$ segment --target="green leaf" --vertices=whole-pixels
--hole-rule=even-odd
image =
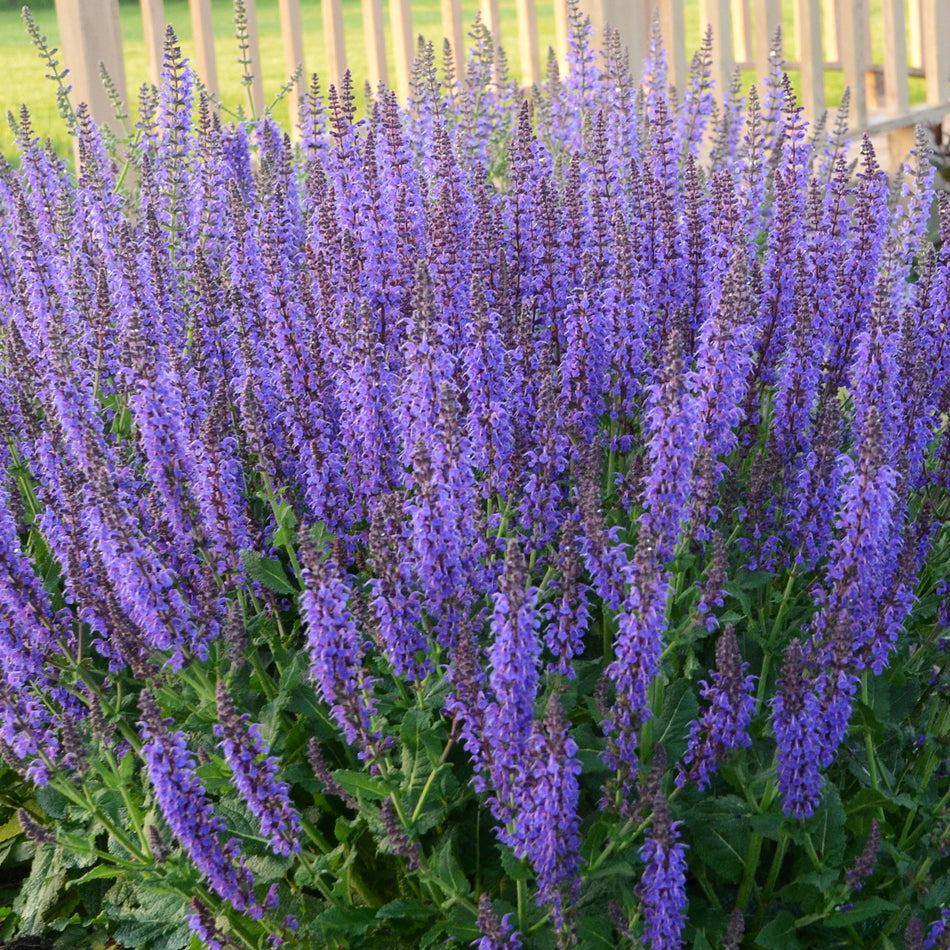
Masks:
[[[605,914],[594,916],[581,917],[577,922],[578,935],[580,939],[579,944],[587,950],[615,950],[617,945],[614,937],[613,928]]]
[[[0,843],[15,837],[21,833],[22,829],[15,814],[13,817],[0,827]]]
[[[265,558],[256,552],[246,549],[241,551],[241,559],[249,578],[268,589],[284,595],[293,595],[299,591],[290,582],[280,561],[270,558]]]
[[[19,920],[20,933],[40,933],[45,930],[44,921],[45,914],[57,901],[66,881],[66,871],[62,858],[62,849],[58,847],[40,846],[35,852],[29,876],[21,888],[13,905],[13,909]]]
[[[191,930],[184,918],[187,911],[185,900],[176,894],[158,893],[137,888],[132,893],[137,904],[124,903],[110,913],[118,915],[118,924],[113,939],[122,946],[143,948],[147,946],[150,950],[181,950],[191,943]]]
[[[355,796],[362,793],[371,798],[380,799],[387,797],[389,791],[385,783],[377,779],[359,772],[348,770],[337,770],[332,774],[338,783],[347,791]]]
[[[673,682],[666,688],[661,712],[656,721],[654,729],[655,743],[664,743],[669,761],[678,760],[685,750],[688,741],[689,723],[698,715],[698,702],[689,683],[681,679]]]
[[[511,848],[506,845],[496,842],[501,858],[502,867],[506,875],[513,881],[530,880],[533,876],[533,872],[529,864],[526,860],[516,858]]]
[[[709,868],[710,872],[731,883],[739,883],[743,877],[748,849],[749,823],[746,815],[747,803],[737,796],[728,795],[714,800],[702,801],[688,811],[684,822],[693,854]]]
[[[112,879],[120,877],[126,872],[123,868],[106,865],[100,865],[95,867],[79,878],[69,882],[68,886],[73,887],[93,880],[102,879]]]
[[[376,917],[381,920],[394,920],[399,919],[417,921],[426,921],[433,917],[435,912],[433,908],[416,901],[403,899],[396,899],[380,908],[376,913]]]
[[[840,865],[844,856],[846,844],[845,822],[846,818],[839,791],[829,781],[824,784],[822,802],[806,829],[811,836],[815,850],[825,867],[835,867]]]
[[[898,905],[890,901],[885,900],[879,897],[872,897],[864,900],[857,902],[827,918],[822,922],[829,927],[847,927],[859,922],[864,921],[896,909]]]
[[[50,785],[45,785],[36,789],[36,801],[46,814],[57,819],[65,819],[69,803],[68,799]]]
[[[755,945],[766,950],[800,950],[800,945],[796,934],[797,930],[794,916],[786,910],[781,910],[776,917],[759,932],[755,939]]]

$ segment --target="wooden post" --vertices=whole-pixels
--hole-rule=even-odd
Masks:
[[[416,55],[412,24],[411,0],[389,0],[391,27],[392,31],[396,74],[396,91],[404,103],[410,97],[410,72]]]
[[[950,75],[950,47],[948,47],[948,30],[950,30],[950,15],[946,0],[922,0],[922,19],[923,61],[926,78],[927,102],[934,105],[947,101],[950,97],[948,82]]]
[[[681,97],[687,83],[688,67],[686,44],[684,0],[659,0],[658,6],[660,17],[660,26],[669,69],[669,79]]]
[[[248,39],[249,45],[248,54],[252,62],[250,67],[252,71],[251,98],[255,114],[259,116],[263,114],[265,107],[263,87],[263,64],[260,51],[259,34],[257,26],[256,7],[256,0],[244,0],[247,22]]]
[[[537,83],[541,80],[540,58],[539,54],[537,24],[537,14],[534,0],[515,0],[519,35],[519,46],[522,75],[521,80],[523,86],[530,87]]]
[[[781,0],[759,0],[755,8],[755,62],[758,81],[764,78],[769,74],[770,66],[770,54],[771,44],[776,30],[782,23]]]
[[[722,97],[730,88],[734,66],[732,15],[731,0],[700,0],[700,29],[704,33],[707,26],[711,27],[713,43],[712,49],[713,65],[713,75],[717,97]]]
[[[189,0],[193,37],[195,48],[195,69],[201,81],[212,95],[217,96],[219,92],[214,45],[214,33],[211,10],[211,0]]]
[[[383,23],[382,0],[362,0],[363,24],[366,44],[368,71],[368,77],[370,84],[375,91],[381,82],[388,85],[389,81],[386,54],[385,31]]]
[[[922,40],[922,13],[920,0],[909,0],[908,9],[908,32],[909,36],[908,49],[908,65],[914,68],[919,68],[923,67]]]
[[[648,0],[604,0],[603,7],[604,25],[609,26],[619,33],[621,43],[628,51],[631,72],[635,79],[639,79],[642,69],[642,64],[648,53],[652,19],[653,3]]]
[[[457,80],[464,76],[465,64],[465,41],[461,5],[461,0],[441,0],[441,12],[443,36],[448,40],[451,46],[455,65]]]
[[[907,113],[909,109],[908,63],[903,0],[883,0],[884,66],[884,85],[885,107],[890,115],[899,115]]]
[[[299,119],[299,106],[300,98],[306,88],[306,72],[304,68],[304,59],[300,0],[279,0],[279,10],[286,69],[290,76],[301,66],[301,77],[288,95],[289,117],[292,135],[296,136]]]
[[[867,95],[865,73],[867,64],[865,58],[866,43],[864,35],[867,29],[867,0],[852,0],[842,5],[839,38],[839,50],[846,84],[850,87],[851,117],[851,128],[857,131],[863,130],[867,125],[868,118]]]
[[[69,80],[73,88],[73,104],[86,103],[93,118],[97,124],[111,127],[118,135],[123,133],[102,83],[99,63],[104,64],[120,96],[127,103],[125,70],[120,27],[118,0],[57,0],[56,11],[64,63],[70,70]]]
[[[805,111],[805,117],[814,124],[825,111],[824,80],[824,59],[822,50],[821,7],[821,0],[795,0],[795,18],[797,37],[797,52],[801,67],[800,71],[801,103]]]
[[[341,0],[322,0],[322,14],[324,33],[328,59],[328,82],[333,84],[339,92],[347,65]]]
[[[841,25],[841,8],[842,0],[831,0],[826,5],[825,15],[823,19],[824,25],[824,43],[826,62],[840,63],[839,37]]]
[[[160,85],[160,80],[164,57],[165,18],[163,0],[140,0],[140,4],[143,22],[143,35],[145,44],[149,81],[156,86]]]
[[[480,9],[482,22],[492,36],[496,66],[497,65],[502,46],[501,37],[501,20],[499,6],[499,0],[480,0]],[[558,3],[555,2],[554,10],[555,24],[557,24]]]
[[[553,9],[555,33],[555,53],[562,79],[567,73],[568,31],[567,4],[566,0],[555,0]]]
[[[751,30],[751,21],[749,0],[731,0],[735,56],[737,62],[744,63],[749,63],[753,61]]]

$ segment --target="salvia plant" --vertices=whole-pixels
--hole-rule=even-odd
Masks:
[[[130,948],[423,947],[531,948],[950,947],[950,683],[947,670],[950,450],[950,201],[935,195],[923,137],[913,167],[889,180],[866,139],[850,162],[844,105],[831,131],[806,124],[775,49],[771,74],[747,93],[713,87],[708,36],[684,91],[672,92],[658,40],[637,81],[614,34],[595,55],[588,25],[572,7],[569,61],[528,94],[513,85],[487,31],[477,23],[464,61],[421,44],[408,109],[381,87],[358,117],[351,82],[306,95],[296,140],[266,117],[228,122],[201,91],[170,33],[161,89],[144,91],[121,171],[82,105],[75,112],[76,171],[39,142],[25,113],[17,123],[21,164],[0,170],[0,742],[4,761],[0,861],[25,877],[3,932],[58,933],[61,946],[97,941]]]

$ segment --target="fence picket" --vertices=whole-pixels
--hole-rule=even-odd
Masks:
[[[866,0],[852,0],[841,6],[841,28],[839,36],[839,53],[846,84],[850,87],[851,119],[851,128],[862,129],[867,125],[868,117],[867,94],[865,74],[868,63],[865,58],[866,44],[864,35],[867,23],[867,9]]]
[[[529,87],[540,81],[541,77],[537,24],[537,14],[534,0],[515,0],[519,35],[519,47],[522,77],[522,83]]]
[[[465,56],[464,32],[461,5],[461,0],[441,0],[441,12],[443,37],[449,40],[451,47],[456,69],[456,76],[464,74]]]
[[[408,99],[410,92],[410,71],[415,58],[415,43],[413,33],[411,7],[411,0],[389,0],[390,18],[392,32],[396,75],[396,91],[402,101]]]
[[[149,83],[159,86],[163,63],[165,24],[164,5],[163,0],[141,0],[140,4],[143,23],[143,35],[146,51]]]
[[[708,25],[712,31],[712,43],[713,74],[717,96],[730,87],[735,61],[733,50],[733,29],[731,0],[700,0],[700,26],[703,33]]]
[[[670,81],[681,95],[685,88],[688,71],[686,48],[685,13],[683,0],[659,0],[658,6],[660,21],[660,28],[668,63]]]
[[[367,56],[368,74],[368,80],[372,88],[376,90],[381,82],[389,86],[384,25],[383,21],[382,0],[362,0],[362,12]]]
[[[306,87],[306,75],[302,35],[302,22],[300,0],[279,0],[279,10],[286,68],[290,76],[300,67],[301,71],[300,78],[288,95],[289,117],[291,128],[296,135],[299,117],[299,100]]]
[[[922,19],[921,0],[909,0],[907,13],[908,55],[908,65],[913,68],[919,68],[923,67]]]
[[[950,73],[950,48],[947,44],[947,37],[950,30],[950,11],[948,11],[946,0],[921,0],[923,62],[926,78],[927,100],[928,104],[942,103],[948,99],[947,84]]]
[[[755,9],[755,59],[757,79],[760,80],[769,74],[771,44],[777,28],[782,25],[782,12],[780,0],[760,0]]]
[[[883,9],[884,37],[884,79],[885,105],[888,112],[895,115],[907,112],[909,107],[908,61],[903,0],[884,0]]]
[[[822,49],[822,17],[821,0],[795,0],[795,18],[797,38],[797,55],[801,64],[800,79],[800,100],[804,108],[806,117],[814,123],[825,112],[824,77],[824,61]]]
[[[735,58],[737,62],[748,63],[752,61],[752,48],[751,13],[749,0],[731,0]]]
[[[91,114],[97,121],[109,124],[115,132],[120,132],[111,104],[101,81],[99,63],[103,63],[123,99],[127,100],[124,62],[119,19],[118,0],[61,0],[57,5],[57,18],[64,59],[70,70],[69,80],[74,88],[73,103],[87,103]]]
[[[789,64],[801,72],[799,95],[809,119],[815,120],[824,109],[824,69],[841,69],[851,90],[851,128],[887,133],[894,153],[909,141],[906,131],[916,121],[938,122],[950,109],[950,44],[950,0],[794,0],[798,60]],[[55,0],[60,33],[77,101],[87,101],[98,122],[112,123],[112,110],[99,78],[98,61],[104,61],[121,95],[126,95],[118,0]],[[590,15],[598,46],[608,24],[617,30],[636,74],[648,52],[654,10],[666,55],[669,82],[681,95],[688,81],[688,52],[699,45],[700,37],[686,38],[685,0],[581,0],[580,16]],[[767,74],[772,37],[782,21],[782,0],[700,0],[700,18],[712,26],[715,79],[720,94],[730,86],[735,60],[746,67],[753,60],[760,76]],[[388,0],[397,94],[404,100],[409,97],[412,65],[416,52],[410,0]],[[194,39],[192,58],[200,80],[215,97],[220,94],[215,55],[211,0],[188,0]],[[515,0],[522,81],[527,87],[544,79],[538,39],[537,0]],[[389,82],[382,0],[361,0],[370,85]],[[347,66],[342,0],[320,0],[329,68],[326,80],[339,86]],[[162,61],[165,7],[163,0],[139,0],[150,80],[158,83]],[[246,16],[251,101],[256,115],[265,109],[255,0],[234,0],[235,8]],[[290,74],[304,61],[300,0],[278,0],[285,63]],[[450,43],[459,72],[465,67],[465,38],[461,0],[440,0],[443,30]],[[560,67],[565,72],[570,20],[567,0],[554,0],[553,18]],[[499,49],[503,27],[499,0],[479,0],[482,18]],[[909,74],[926,75],[927,107],[910,108]],[[876,26],[885,38],[883,63],[872,63],[870,39],[872,5]],[[291,123],[296,128],[298,95],[290,95]],[[869,106],[885,106],[869,125]]]
[[[252,80],[250,87],[251,102],[254,114],[259,115],[263,114],[265,106],[263,87],[263,65],[260,50],[259,34],[257,26],[256,5],[256,0],[243,0],[247,25],[248,55],[251,61],[250,67]]]
[[[212,95],[217,96],[219,92],[214,45],[214,32],[211,9],[211,0],[189,0],[193,37],[195,48],[195,68],[201,81]]]
[[[341,0],[322,0],[322,16],[328,56],[328,64],[329,80],[339,91],[347,67],[343,18]]]

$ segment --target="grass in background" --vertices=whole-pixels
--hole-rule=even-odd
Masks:
[[[22,102],[29,108],[37,134],[50,137],[58,151],[66,155],[70,150],[69,139],[56,109],[53,84],[44,78],[44,69],[26,35],[19,9],[8,6],[10,0],[1,0],[0,5],[0,60],[4,67],[3,110],[17,111]],[[231,0],[213,0],[220,96],[226,107],[233,109],[246,101],[246,92],[240,83],[241,69],[238,63]],[[265,98],[270,101],[286,78],[277,0],[258,0],[257,9]],[[139,4],[123,3],[120,8],[126,65],[126,84],[134,104],[137,89],[147,78],[147,62]],[[347,58],[360,97],[367,68],[362,31],[362,14],[359,0],[343,0]],[[326,75],[327,68],[320,4],[304,4],[303,9],[304,50],[307,74]],[[438,0],[413,0],[414,31],[436,41],[441,40],[441,9]],[[187,0],[165,0],[166,20],[174,26],[186,56],[193,55],[191,21]],[[513,75],[520,76],[520,65],[517,60],[517,31],[514,0],[501,0],[502,44],[508,52]],[[35,20],[54,46],[60,45],[55,13],[51,0],[44,0],[32,7]],[[554,44],[553,0],[538,4],[539,39],[542,51]],[[686,3],[686,25],[691,48],[698,44],[700,33],[698,0]],[[841,72],[827,72],[826,93],[829,109],[839,103],[844,84]],[[785,31],[787,56],[796,58],[791,4],[785,4]],[[15,159],[16,148],[7,122],[0,122],[0,152]],[[911,103],[924,102],[924,80],[911,79]],[[464,22],[472,23],[479,7],[478,0],[463,0]],[[883,35],[872,36],[873,56],[878,61],[882,55]],[[287,103],[278,104],[273,114],[282,123],[287,121]],[[387,51],[391,81],[394,77],[391,36],[387,35]],[[871,13],[879,23],[881,0],[873,0]],[[753,70],[744,74],[746,86],[757,80]],[[793,72],[790,76],[795,83],[799,77]]]

